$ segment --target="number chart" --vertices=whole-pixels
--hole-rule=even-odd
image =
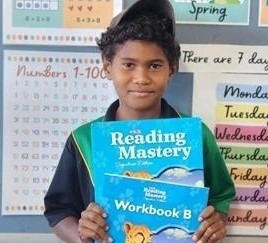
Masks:
[[[105,114],[107,108],[117,97],[111,82],[106,79],[101,63],[100,54],[96,53],[69,53],[22,51],[4,51],[4,96],[3,147],[3,188],[10,188],[3,191],[2,200],[2,215],[27,215],[42,214],[44,209],[43,199],[52,178],[65,142],[71,130],[86,122]]]

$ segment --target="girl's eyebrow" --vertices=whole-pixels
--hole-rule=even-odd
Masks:
[[[119,58],[124,61],[136,61],[136,59],[132,58],[124,57]]]
[[[134,58],[125,57],[121,57],[123,58],[119,58],[123,61],[128,61],[135,62],[138,60]],[[159,58],[160,59],[153,59],[146,61],[149,63],[155,62],[159,62],[164,63],[164,60]]]

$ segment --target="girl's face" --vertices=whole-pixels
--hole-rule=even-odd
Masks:
[[[141,41],[137,40],[129,40],[118,48],[112,62],[105,60],[103,63],[105,72],[108,78],[112,80],[115,88],[119,97],[119,107],[117,113],[117,119],[127,119],[150,118],[159,117],[161,110],[161,100],[169,79],[173,73],[173,72],[163,51],[159,46],[152,42]]]

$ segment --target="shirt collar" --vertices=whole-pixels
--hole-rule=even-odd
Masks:
[[[166,100],[162,98],[161,103],[161,113],[160,118],[176,118],[181,117],[181,116],[178,112],[174,110],[174,108],[169,105]],[[104,121],[115,121],[116,117],[115,117],[117,109],[118,109],[119,105],[119,100],[116,100],[110,105],[104,117]]]

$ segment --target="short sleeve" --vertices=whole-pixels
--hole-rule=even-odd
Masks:
[[[48,190],[45,196],[44,200],[45,206],[45,210],[44,214],[48,221],[50,226],[52,227],[60,221],[66,217],[71,216],[80,217],[81,212],[85,206],[81,195],[80,184],[81,184],[79,176],[79,172],[77,162],[78,153],[72,141],[71,135],[67,140],[59,162],[53,178]]]

